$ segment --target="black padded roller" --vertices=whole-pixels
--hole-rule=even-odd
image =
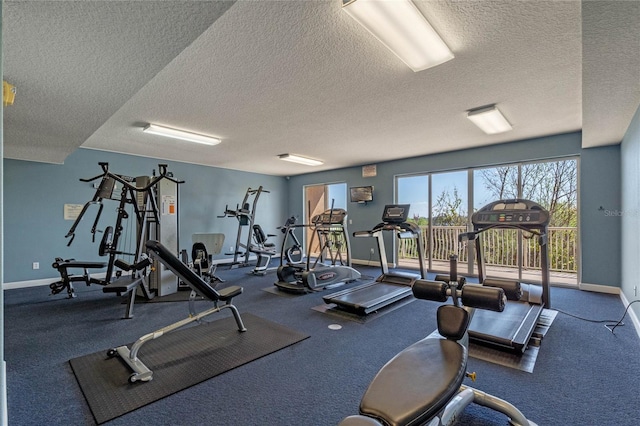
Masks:
[[[451,280],[449,275],[447,274],[437,274],[434,279],[434,281],[441,281],[446,283],[450,283]],[[466,282],[466,278],[463,276],[458,276],[458,281],[457,279],[458,284],[458,288],[462,287]]]
[[[495,287],[503,289],[506,295],[508,300],[512,300],[519,301],[523,294],[520,282],[511,280],[495,279],[488,278],[484,280],[483,285],[489,287]]]
[[[504,290],[502,288],[490,287],[486,287],[478,285],[471,285],[467,284],[462,290],[461,300],[463,305],[470,307],[501,312],[505,309],[506,298]]]
[[[132,265],[125,261],[121,259],[116,259],[114,262],[114,266],[125,271],[129,271],[132,269]]]
[[[441,281],[447,283],[448,283],[450,282],[450,278],[448,274],[437,274],[434,279],[436,281]]]
[[[412,287],[412,291],[414,296],[419,299],[436,301],[440,302],[444,302],[448,299],[447,291],[448,285],[440,281],[416,280]]]

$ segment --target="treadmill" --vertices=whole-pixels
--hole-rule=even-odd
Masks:
[[[469,336],[472,341],[521,354],[526,350],[539,318],[544,308],[550,308],[548,251],[547,236],[547,228],[550,218],[549,212],[536,202],[523,199],[497,200],[485,206],[472,215],[473,232],[463,234],[461,239],[475,240],[475,248],[477,261],[479,282],[483,285],[503,288],[508,299],[504,311],[500,313],[486,310],[477,310],[469,327]],[[541,253],[541,285],[525,284],[518,281],[492,278],[485,278],[485,267],[482,246],[482,233],[491,229],[499,229],[506,228],[521,230],[537,237]]]
[[[370,237],[376,237],[382,273],[375,281],[349,288],[323,297],[324,302],[328,304],[335,304],[337,308],[363,316],[378,310],[407,297],[412,297],[412,285],[418,278],[426,279],[423,242],[420,228],[415,224],[406,222],[410,208],[410,204],[394,204],[385,206],[381,222],[371,230],[354,232],[353,236],[357,238]],[[398,271],[389,271],[383,235],[385,231],[391,231],[397,233],[397,237],[403,239],[411,238],[416,240],[420,270],[420,274],[406,273]]]

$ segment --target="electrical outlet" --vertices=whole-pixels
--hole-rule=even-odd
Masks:
[[[233,254],[234,249],[234,248],[235,247],[231,246],[230,245],[229,252],[232,252]]]
[[[374,248],[370,248],[370,254],[374,254]]]
[[[33,262],[32,265],[32,269],[35,270],[39,269],[39,262]]]
[[[637,296],[637,286],[634,286],[634,296]]]

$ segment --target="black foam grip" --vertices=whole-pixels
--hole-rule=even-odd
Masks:
[[[456,255],[451,255],[450,258],[450,277],[451,281],[453,281],[457,282],[458,278],[457,273],[457,261],[458,259]]]
[[[437,274],[434,279],[436,281],[441,281],[447,283],[448,283],[450,282],[450,278],[448,274]]]
[[[511,280],[495,279],[488,278],[484,280],[483,285],[489,287],[495,287],[503,289],[506,295],[508,300],[513,300],[517,301],[520,300],[523,294],[520,282]]]
[[[495,311],[500,312],[504,310],[506,299],[505,293],[502,288],[490,287],[486,287],[478,285],[472,285],[468,284],[463,287],[462,291],[461,300],[463,305],[470,307]]]
[[[132,269],[132,265],[125,261],[121,259],[116,259],[114,262],[114,266],[115,266],[120,269],[127,271],[129,271]]]
[[[412,287],[412,291],[414,296],[419,299],[436,301],[440,302],[444,302],[448,299],[447,290],[447,284],[439,281],[420,280],[416,280]]]
[[[152,264],[151,259],[147,258],[146,258],[133,265],[133,267],[137,270],[141,270],[151,265]]]

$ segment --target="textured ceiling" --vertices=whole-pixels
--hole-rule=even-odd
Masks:
[[[620,142],[640,102],[640,1],[583,1],[583,147],[589,147]]]
[[[620,142],[640,101],[640,2],[518,1],[414,1],[455,53],[455,60],[415,74],[339,8],[342,1],[245,1],[231,2],[180,1],[4,2],[4,79],[17,86],[16,104],[5,109],[5,157],[59,163],[78,146],[275,175],[292,175],[511,141],[583,129],[583,146],[595,146]],[[514,126],[514,131],[492,136],[484,135],[464,117],[467,109],[495,102]],[[143,134],[140,127],[149,122],[220,136],[224,142],[214,147],[195,145]],[[276,155],[290,152],[324,160],[325,165],[315,168],[281,162]]]
[[[5,108],[4,127],[4,155],[8,158],[60,163],[106,122],[113,114],[231,6],[234,2],[163,1],[5,1],[3,3],[3,65],[4,79],[17,87],[15,105]]]

